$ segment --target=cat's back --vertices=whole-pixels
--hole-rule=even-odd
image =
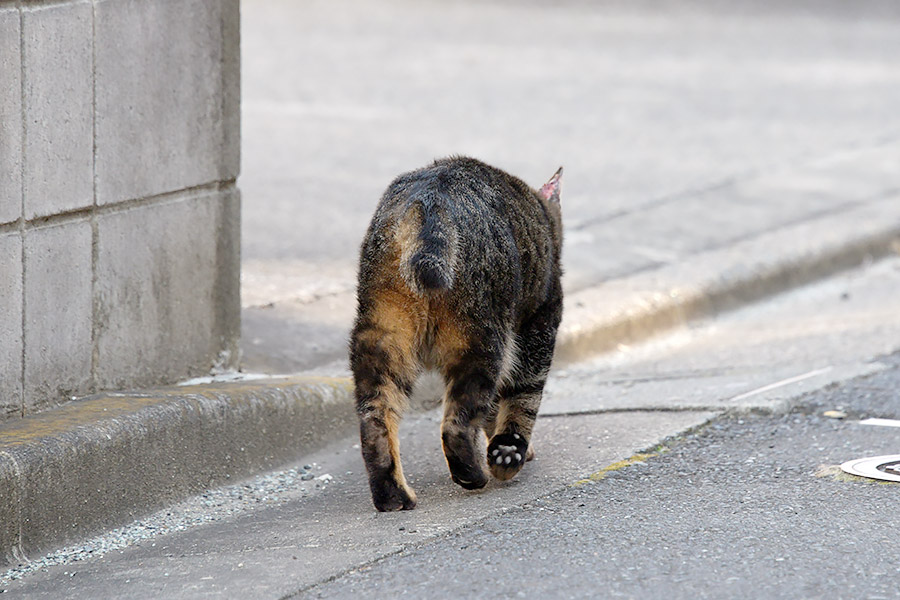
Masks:
[[[437,160],[430,165],[398,176],[388,187],[379,205],[379,212],[392,216],[401,216],[410,210],[432,210],[445,211],[454,219],[467,221],[475,217],[492,218],[502,217],[511,210],[520,210],[527,205],[530,187],[518,178],[474,158],[457,156]]]
[[[514,252],[517,240],[526,241],[531,237],[546,235],[551,225],[534,191],[521,179],[474,158],[458,156],[436,160],[433,164],[397,177],[388,188],[382,199],[376,216],[384,227],[403,227],[404,221],[409,222],[408,228],[438,226],[445,228],[460,249],[473,259],[477,253],[493,252]]]
[[[362,249],[361,286],[369,274],[378,275],[394,269],[413,293],[448,292],[467,304],[482,303],[502,297],[513,302],[532,288],[544,288],[554,273],[559,244],[554,241],[552,219],[535,191],[520,179],[476,159],[465,157],[451,157],[399,176],[390,185],[381,199]]]

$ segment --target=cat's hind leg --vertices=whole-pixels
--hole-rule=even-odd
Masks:
[[[497,381],[502,359],[501,348],[481,342],[460,355],[458,359],[446,368],[444,374],[448,385],[444,401],[444,415],[441,428],[443,449],[453,481],[466,489],[479,489],[486,485],[488,478],[484,467],[482,437],[483,428],[492,408],[497,388]]]
[[[539,391],[532,387],[511,385],[502,387],[498,401],[496,426],[488,444],[487,462],[494,477],[500,480],[508,480],[517,474],[526,462],[534,458],[534,452],[530,442],[533,428],[541,398],[542,384]]]
[[[404,510],[413,509],[416,504],[416,495],[406,481],[401,464],[398,434],[399,423],[418,371],[417,360],[414,353],[417,333],[415,317],[401,301],[386,297],[372,302],[370,310],[360,314],[351,336],[351,367],[354,376],[357,414],[360,422],[361,448],[368,475],[374,505],[380,511]]]
[[[500,480],[509,480],[519,472],[526,462],[534,459],[534,450],[530,442],[552,358],[559,317],[558,307],[552,306],[537,313],[519,332],[516,368],[506,382],[500,387],[497,398],[493,427],[487,430],[489,438],[487,454],[487,462],[493,476]]]

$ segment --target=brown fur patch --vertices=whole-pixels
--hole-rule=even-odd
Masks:
[[[392,475],[399,486],[415,501],[416,495],[406,482],[402,467],[400,454],[398,433],[399,427],[399,414],[392,411],[388,411],[384,420],[387,433],[388,449],[389,454],[393,462],[394,467]]]
[[[373,293],[372,308],[369,316],[373,327],[360,333],[360,341],[370,341],[380,346],[388,355],[391,364],[398,373],[411,380],[416,374],[418,362],[418,348],[426,320],[424,303],[417,296],[392,289],[379,289]]]
[[[434,299],[430,304],[429,327],[433,334],[433,344],[434,366],[442,368],[455,363],[470,346],[470,339],[465,324],[461,323],[457,315],[442,302]]]

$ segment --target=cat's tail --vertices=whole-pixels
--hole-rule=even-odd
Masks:
[[[405,278],[412,289],[419,293],[449,290],[453,286],[456,263],[457,232],[434,203],[423,201],[418,203],[407,215],[409,226],[407,230],[411,235],[405,236],[401,258],[401,268]]]

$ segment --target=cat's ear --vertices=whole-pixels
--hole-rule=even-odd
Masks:
[[[560,190],[561,178],[563,171],[563,167],[560,167],[552,177],[540,188],[539,192],[542,198],[549,201],[560,202]]]

